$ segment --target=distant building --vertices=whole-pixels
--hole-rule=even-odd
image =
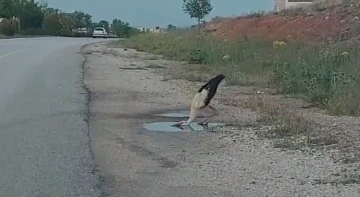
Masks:
[[[143,27],[139,27],[136,29],[140,32],[147,32],[160,33],[164,33],[167,31],[163,28],[161,28],[158,26],[150,28]]]
[[[274,12],[278,12],[287,9],[297,7],[306,6],[311,4],[315,1],[313,0],[274,0]]]
[[[8,19],[20,21],[20,19],[21,18],[17,17],[14,16]],[[8,18],[0,18],[0,22],[4,21],[4,20]]]
[[[141,27],[139,28],[137,28],[139,32],[149,32],[149,28]]]
[[[150,28],[150,32],[156,32],[160,30],[160,27],[159,26],[155,26],[157,27]]]
[[[169,24],[167,28],[169,30],[177,29],[175,28],[177,27],[171,24]]]
[[[83,28],[78,28],[72,29],[72,32],[83,33],[88,33],[89,29],[85,27]]]

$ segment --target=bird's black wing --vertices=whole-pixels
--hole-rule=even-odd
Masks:
[[[220,83],[225,77],[223,74],[220,74],[212,79],[200,88],[198,92],[200,92],[204,90],[204,89],[208,91],[208,94],[204,102],[205,106],[207,106],[216,93],[218,86]]]
[[[221,75],[218,75],[210,80],[205,84],[198,90],[199,93],[202,92],[203,89],[205,89],[209,91],[210,85],[211,84],[215,82],[215,84],[217,80],[218,81],[218,85],[225,77],[223,74],[219,74]]]

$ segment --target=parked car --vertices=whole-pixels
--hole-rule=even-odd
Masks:
[[[93,36],[93,38],[101,37],[103,38],[107,38],[108,34],[105,28],[101,27],[97,27],[95,28],[94,28],[92,36]]]

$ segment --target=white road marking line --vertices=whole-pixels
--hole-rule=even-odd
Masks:
[[[28,39],[26,38],[10,38],[8,39],[0,39],[1,42],[10,41],[19,40]]]
[[[17,51],[16,51],[3,55],[0,56],[0,60],[1,59],[8,56],[18,53],[24,50],[19,50]]]

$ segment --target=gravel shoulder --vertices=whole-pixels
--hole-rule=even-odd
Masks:
[[[248,197],[271,196],[339,196],[354,197],[360,194],[358,183],[360,183],[357,135],[360,121],[355,118],[327,116],[324,111],[306,106],[297,100],[273,95],[269,90],[262,90],[261,97],[262,106],[266,103],[273,103],[292,114],[302,114],[302,118],[315,121],[317,130],[327,136],[333,133],[337,143],[298,148],[289,148],[292,146],[275,146],[286,140],[263,137],[259,133],[269,132],[269,126],[260,121],[261,113],[249,104],[259,97],[255,88],[247,87],[222,87],[212,103],[222,113],[211,122],[223,122],[229,125],[203,132],[158,132],[148,131],[143,128],[144,123],[181,120],[181,118],[160,117],[155,115],[175,110],[187,110],[194,92],[204,82],[192,82],[184,78],[186,63],[164,60],[160,57],[107,44],[93,44],[82,48],[86,58],[84,82],[91,96],[89,120],[93,150],[98,168],[97,172],[102,178],[104,188],[108,196],[145,197],[174,196],[188,196],[207,197],[218,196],[231,197],[244,196]],[[304,125],[311,124],[300,122]]]

